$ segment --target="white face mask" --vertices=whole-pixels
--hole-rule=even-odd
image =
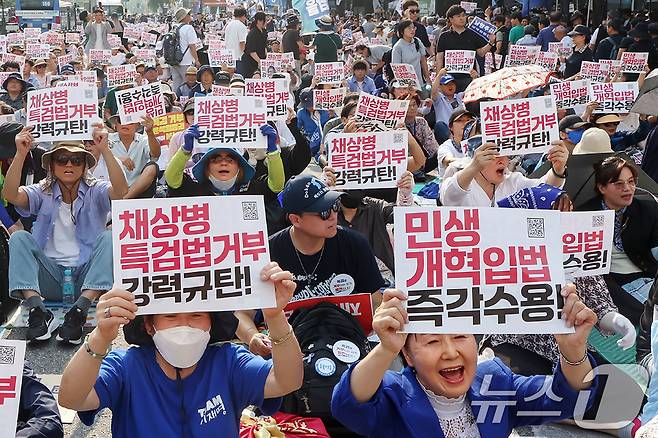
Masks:
[[[196,364],[201,358],[210,340],[210,332],[187,326],[178,326],[157,331],[153,336],[153,340],[157,349],[165,360],[174,367],[183,369],[188,368]]]
[[[230,190],[234,186],[238,176],[237,173],[234,177],[226,181],[220,180],[211,175],[207,177],[209,180],[216,189],[223,192]]]

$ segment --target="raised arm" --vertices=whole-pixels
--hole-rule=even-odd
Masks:
[[[31,133],[32,128],[28,127],[24,127],[15,137],[16,149],[16,153],[11,163],[4,181],[2,192],[2,197],[15,206],[25,210],[29,208],[29,199],[27,194],[20,186],[22,171],[25,159],[30,152],[34,143],[34,139]]]

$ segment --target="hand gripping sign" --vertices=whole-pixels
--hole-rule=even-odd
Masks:
[[[166,110],[160,82],[155,82],[144,86],[127,89],[116,92],[116,96],[121,124],[138,123],[147,115],[153,118],[166,114]]]
[[[563,257],[560,244],[560,213],[555,211],[511,209],[447,207],[434,208],[420,207],[395,207],[396,238],[394,242],[396,286],[409,296],[406,302],[409,322],[403,331],[411,333],[508,333],[521,334],[566,333],[574,331],[566,327],[561,317],[563,302],[560,291],[564,284]]]
[[[116,201],[112,205],[113,228],[114,280],[116,285],[134,293],[139,314],[148,314],[201,311],[226,311],[274,307],[276,303],[272,284],[261,280],[260,271],[270,261],[263,196],[237,196],[180,198]]]

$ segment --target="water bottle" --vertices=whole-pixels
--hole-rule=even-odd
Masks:
[[[71,307],[75,301],[74,291],[73,276],[73,272],[71,268],[66,268],[64,271],[62,290],[63,296],[62,300],[65,307]]]

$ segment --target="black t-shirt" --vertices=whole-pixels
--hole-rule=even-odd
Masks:
[[[250,78],[254,72],[258,70],[259,66],[255,59],[250,54],[255,52],[261,60],[266,58],[267,42],[267,32],[260,31],[257,27],[253,27],[249,32],[246,38],[244,53],[241,59],[246,77]]]
[[[462,33],[457,33],[452,28],[440,34],[436,49],[437,53],[441,53],[447,50],[468,50],[475,51],[483,47],[487,44],[483,39],[470,29],[466,28]],[[471,76],[467,73],[453,73],[457,87],[457,92],[464,91],[467,86],[472,80]]]
[[[289,29],[285,31],[282,37],[282,46],[283,52],[293,52],[295,61],[300,59],[300,52],[299,48],[298,43],[301,39],[300,35],[298,30],[293,29]]]
[[[584,51],[580,52],[574,48],[572,53],[566,60],[566,65],[564,73],[564,78],[568,78],[580,72],[582,61],[593,61],[593,54],[590,48],[586,47]]]
[[[287,270],[293,273],[297,287],[292,301],[325,296],[344,295],[360,293],[372,293],[384,287],[385,283],[380,273],[372,251],[366,238],[359,233],[339,227],[336,236],[325,240],[324,250],[310,256],[305,255],[297,251],[294,246],[290,234],[290,226],[269,238],[271,260],[277,262],[283,270]]]

